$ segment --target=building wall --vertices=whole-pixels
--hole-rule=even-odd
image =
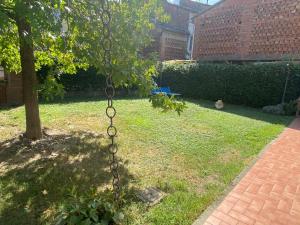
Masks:
[[[187,31],[188,27],[189,17],[190,11],[181,7],[177,5],[166,2],[164,4],[164,8],[166,12],[170,18],[169,22],[165,24],[168,25],[170,27],[172,27],[182,31]]]
[[[151,45],[145,49],[144,49],[142,54],[144,57],[148,57],[152,54],[154,53],[158,54],[160,60],[164,61],[165,60],[180,59],[184,59],[186,58],[187,48],[187,43],[188,39],[186,34],[178,33],[170,31],[158,29],[154,30],[152,33],[153,40],[152,45]]]
[[[18,105],[23,103],[23,95],[22,82],[21,75],[17,75],[13,73],[11,73],[7,75],[7,80],[8,80],[6,89],[7,103],[7,104],[12,105]]]
[[[3,81],[0,82],[0,105],[19,105],[23,103],[23,95],[22,82],[21,75],[17,75],[13,73],[6,73],[5,76],[5,82]]]
[[[191,21],[191,17],[193,17],[199,12],[209,7],[208,5],[203,4],[189,0],[181,0],[179,5],[169,3],[165,0],[163,4],[164,9],[166,13],[170,18],[168,22],[164,23],[158,23],[156,28],[152,35],[153,39],[153,43],[150,47],[146,48],[143,52],[143,56],[147,57],[151,52],[156,52],[160,55],[160,60],[186,59],[188,55],[188,39],[194,34],[190,34],[189,25]]]
[[[300,59],[300,0],[223,0],[223,1],[195,18],[195,34],[193,58],[201,60],[270,60],[293,59]]]
[[[191,12],[177,5],[166,2],[164,4],[164,8],[166,12],[170,17],[169,22],[160,26],[162,31],[160,41],[160,47],[159,51],[161,60],[184,59],[186,58],[187,49],[188,33],[188,26],[190,14]]]
[[[3,105],[7,104],[6,103],[6,83],[4,83],[0,82],[0,106]]]
[[[165,31],[162,34],[160,44],[161,42],[160,57],[163,60],[182,59],[186,59],[187,47],[187,35],[183,34]]]
[[[4,74],[4,70],[0,65],[0,106],[6,104],[6,83]]]

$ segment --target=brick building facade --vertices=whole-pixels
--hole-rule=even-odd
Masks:
[[[223,0],[200,14],[194,18],[195,28],[195,36],[194,43],[193,58],[199,60],[222,61],[226,60],[230,61],[241,60],[243,61],[252,60],[270,61],[275,60],[300,59],[300,0]]]
[[[202,11],[208,8],[209,6],[201,3],[189,0],[180,0],[178,4],[174,4],[164,1],[164,7],[166,14],[170,16],[170,19],[168,23],[157,23],[156,28],[153,32],[154,41],[152,46],[146,50],[147,53],[151,52],[155,52],[159,53],[160,60],[183,59],[189,58],[192,53],[192,47],[193,40],[192,40],[194,32],[192,21],[193,17]]]
[[[0,69],[0,106],[7,105],[19,105],[23,103],[23,97],[22,80],[20,75],[18,75],[11,73],[4,73]]]

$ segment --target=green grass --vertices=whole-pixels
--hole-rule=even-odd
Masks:
[[[138,201],[133,194],[129,195],[126,211],[132,216],[128,224],[144,225],[189,225],[214,201],[220,196],[236,176],[256,157],[263,147],[279,134],[292,118],[264,114],[260,110],[237,106],[227,105],[225,111],[217,111],[212,108],[213,103],[205,101],[188,102],[188,107],[180,117],[175,112],[165,113],[152,109],[147,100],[117,100],[115,104],[118,112],[116,123],[119,131],[118,140],[120,147],[119,155],[122,161],[121,171],[124,183],[132,190],[153,186],[160,188],[168,194],[159,205],[148,207]],[[105,114],[105,101],[89,101],[65,102],[53,104],[42,104],[40,108],[43,125],[48,128],[60,130],[55,136],[30,148],[27,143],[21,143],[14,139],[24,130],[24,107],[0,110],[0,224],[6,225],[37,224],[52,224],[60,205],[67,201],[71,188],[79,193],[85,193],[91,188],[96,188],[99,192],[110,186],[110,178],[106,148],[107,141],[104,134],[108,123]],[[43,194],[44,189],[48,192]]]

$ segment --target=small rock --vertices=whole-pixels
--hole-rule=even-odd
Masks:
[[[157,204],[164,198],[166,194],[158,189],[156,188],[151,187],[137,193],[137,197],[142,201],[152,206]]]

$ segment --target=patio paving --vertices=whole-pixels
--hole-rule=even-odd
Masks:
[[[300,225],[300,119],[296,119],[275,141],[268,146],[262,156],[233,189],[224,199],[220,205],[212,212],[204,222],[194,224],[215,225]]]

